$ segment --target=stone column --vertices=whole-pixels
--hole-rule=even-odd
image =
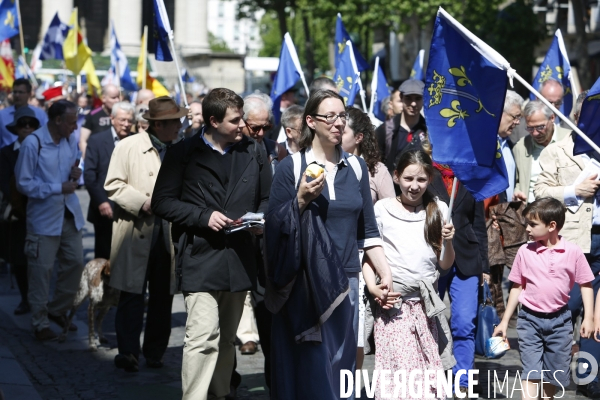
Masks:
[[[175,0],[174,37],[176,49],[184,56],[210,53],[208,42],[207,19],[207,8],[208,0]]]
[[[143,30],[142,27],[142,0],[129,0],[125,1],[113,0],[109,0],[109,23],[113,22],[118,40],[122,50],[128,56],[138,56],[140,50],[141,38]],[[110,51],[110,32],[108,30],[106,46],[106,52]],[[151,26],[148,31],[152,31]]]
[[[58,10],[59,17],[63,23],[68,24],[73,8],[73,0],[42,0],[42,17],[40,33],[40,40],[42,40],[53,18]]]

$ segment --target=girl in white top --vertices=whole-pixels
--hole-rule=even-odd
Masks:
[[[418,288],[418,281],[429,282],[437,290],[437,266],[445,270],[451,267],[454,261],[454,252],[452,241],[454,230],[452,224],[443,222],[448,210],[447,205],[427,192],[427,187],[433,176],[433,168],[430,156],[422,150],[405,152],[399,160],[393,181],[402,189],[400,196],[380,200],[375,205],[375,214],[380,232],[384,242],[384,252],[391,269],[394,282]],[[404,370],[406,375],[406,393],[394,393],[393,384],[384,389],[381,378],[376,386],[375,398],[416,398],[426,398],[430,392],[437,398],[443,398],[445,394],[437,392],[437,377],[431,372],[431,385],[425,387],[424,371],[443,370],[437,344],[438,336],[435,320],[426,316],[423,302],[417,288],[416,292],[399,294],[396,289],[389,293],[385,305],[378,301],[379,307],[374,311],[375,317],[374,337],[376,350],[375,359],[375,371],[391,370],[392,375],[399,370]],[[363,273],[368,289],[375,298],[381,298],[382,291],[388,288],[382,284],[378,285],[372,268],[365,263]],[[409,388],[408,379],[411,370],[420,370],[420,379],[414,379],[414,387]],[[445,254],[443,260],[439,260],[443,241],[445,241]]]

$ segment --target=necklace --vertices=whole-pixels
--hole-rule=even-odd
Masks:
[[[423,203],[422,203],[415,205],[410,205],[402,203],[400,196],[396,196],[396,200],[405,207],[412,207],[414,209],[413,212],[416,212],[418,207],[423,205]]]

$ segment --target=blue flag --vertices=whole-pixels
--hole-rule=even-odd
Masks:
[[[560,29],[557,29],[551,45],[533,81],[532,86],[539,91],[542,83],[549,79],[553,79],[559,82],[563,85],[564,91],[563,104],[558,108],[561,113],[567,116],[571,113],[573,102],[573,93],[570,79],[571,69],[569,60]],[[534,100],[537,97],[531,92],[530,99]]]
[[[352,41],[350,36],[347,32],[342,20],[341,14],[338,13],[336,22],[335,41],[335,67],[337,71],[338,65],[342,57],[347,41],[353,42]],[[357,48],[353,46],[353,51],[359,73],[360,72],[370,69],[368,63],[360,53]]]
[[[111,52],[110,56],[111,60],[111,68],[119,77],[120,86],[126,90],[131,91],[137,91],[138,87],[135,81],[132,79],[130,69],[128,65],[127,59],[123,51],[121,50],[120,45],[117,39],[115,30],[113,24],[111,31],[110,42]]]
[[[459,180],[473,195],[479,201],[504,191],[508,186],[507,172],[499,146],[497,134],[503,110],[504,100],[507,88],[507,71],[510,66],[507,61],[440,8],[435,22],[425,83],[424,108],[430,138],[433,148],[433,158],[437,163],[450,165]]]
[[[3,41],[12,37],[19,34],[19,24],[20,22],[18,16],[16,2],[13,0],[3,0],[0,4],[0,41]]]
[[[423,70],[424,51],[422,48],[419,52],[411,70],[410,79],[422,80],[424,79]]]
[[[183,68],[182,71],[182,81],[186,83],[191,83],[195,82],[195,79],[191,76],[186,68]]]
[[[47,60],[51,59],[64,60],[63,51],[63,44],[70,28],[60,20],[57,12],[53,18],[44,37],[39,58],[41,60]]]
[[[153,24],[153,34],[155,50],[155,59],[159,61],[174,61],[169,48],[169,37],[172,33],[166,9],[163,0],[153,0],[153,9],[154,13]]]
[[[291,37],[289,33],[285,33],[281,49],[278,69],[273,84],[270,96],[273,102],[273,113],[276,124],[280,123],[281,112],[280,108],[281,96],[286,92],[293,88],[303,74],[295,47]]]
[[[590,138],[596,145],[600,144],[600,77],[589,91],[582,105],[578,123],[578,128]],[[593,150],[590,145],[586,142],[578,135],[575,136],[573,154],[576,155],[586,153]]]
[[[385,76],[383,70],[379,64],[378,58],[376,62],[377,66],[377,71],[374,75],[373,79],[371,83],[371,90],[373,94],[373,114],[381,121],[385,121],[387,116],[381,109],[381,103],[386,97],[390,96],[391,92],[389,87]]]
[[[345,106],[352,106],[359,88],[357,81],[360,75],[353,57],[352,50],[353,47],[351,41],[348,40],[342,53],[333,79],[337,86],[338,92],[345,102]]]

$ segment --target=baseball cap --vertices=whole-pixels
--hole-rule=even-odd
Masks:
[[[400,93],[404,95],[408,95],[413,94],[423,95],[424,89],[424,85],[423,81],[414,79],[408,79],[402,83],[399,89]]]

